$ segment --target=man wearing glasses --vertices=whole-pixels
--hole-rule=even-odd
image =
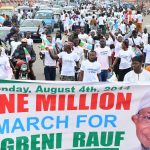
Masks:
[[[143,100],[142,100],[137,114],[132,116],[132,119],[135,124],[136,128],[136,133],[139,140],[141,144],[141,148],[132,149],[135,150],[150,150],[150,105],[149,96],[144,96]],[[150,95],[149,93],[148,95]]]

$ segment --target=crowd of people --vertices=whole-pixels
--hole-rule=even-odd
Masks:
[[[104,82],[115,75],[118,81],[133,82],[142,81],[140,82],[150,81],[150,35],[147,29],[142,26],[143,22],[143,17],[139,10],[133,10],[114,7],[105,9],[104,7],[98,8],[90,2],[89,4],[81,4],[80,7],[75,10],[67,12],[64,10],[60,16],[59,25],[60,30],[56,31],[56,35],[49,33],[49,28],[45,26],[45,31],[42,33],[39,32],[40,26],[37,31],[37,35],[42,38],[42,43],[40,46],[41,51],[39,54],[44,66],[44,70],[45,80],[56,80],[56,69],[59,68],[60,80],[65,81],[101,82]],[[10,32],[5,39],[4,43],[8,41],[11,47],[10,57],[8,60],[8,55],[4,54],[4,48],[0,47],[0,70],[5,73],[0,75],[1,80],[11,78],[14,73],[15,79],[19,79],[19,65],[21,65],[22,61],[27,61],[29,68],[29,79],[34,80],[36,79],[32,68],[33,64],[36,60],[36,54],[34,50],[33,41],[31,38],[31,33],[27,32],[24,38],[19,32],[19,26],[17,26],[12,28]],[[27,59],[27,52],[28,54],[28,62]]]

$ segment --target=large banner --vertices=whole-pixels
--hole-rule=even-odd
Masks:
[[[63,82],[33,82],[1,81],[0,84],[0,150],[68,150],[142,150],[150,148],[150,84],[143,84],[134,85],[119,83],[93,83]]]

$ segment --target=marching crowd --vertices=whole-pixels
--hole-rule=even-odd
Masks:
[[[39,46],[41,50],[39,54],[44,66],[44,70],[45,80],[56,80],[56,69],[59,68],[60,80],[65,81],[101,82],[110,81],[111,78],[115,76],[115,80],[129,82],[136,82],[138,81],[143,82],[150,81],[150,35],[147,30],[147,28],[142,27],[143,20],[142,13],[138,10],[133,10],[114,7],[107,9],[103,7],[98,9],[94,8],[97,6],[90,4],[81,4],[79,8],[75,10],[67,12],[64,10],[60,17],[59,24],[60,30],[57,31],[55,37],[49,32],[49,28],[45,26],[45,31],[42,33],[39,32],[40,26],[37,31],[37,35],[42,38],[42,44]],[[29,79],[33,80],[37,79],[32,68],[33,64],[36,60],[36,54],[34,49],[30,31],[26,33],[25,37],[22,37],[19,32],[19,25],[11,29],[5,40],[0,42],[9,42],[11,49],[9,56],[5,53],[5,49],[1,46],[0,51],[0,79],[11,79],[14,73],[15,79],[19,79],[19,73],[20,67],[24,62],[28,63],[29,69]]]

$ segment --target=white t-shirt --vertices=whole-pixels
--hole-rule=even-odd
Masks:
[[[144,32],[142,35],[142,37],[144,45],[147,45],[148,43],[148,33],[145,34]]]
[[[62,58],[62,66],[61,75],[68,76],[74,76],[75,74],[75,67],[74,69],[75,65],[75,62],[79,61],[79,58],[77,54],[72,52],[73,53],[68,54],[67,52],[62,52],[57,55],[59,56],[57,57]]]
[[[120,42],[116,40],[115,41],[115,47],[114,51],[115,53],[115,57],[118,57],[119,52],[122,48],[122,42]]]
[[[132,31],[136,29],[136,28],[135,24],[133,24],[129,26],[129,29]]]
[[[41,53],[45,54],[44,65],[47,66],[56,66],[56,60],[52,59],[50,56],[49,52],[45,50],[41,51]]]
[[[110,47],[110,45],[112,45],[114,43],[112,39],[112,38],[109,37],[107,41],[106,39],[106,46]]]
[[[150,44],[147,44],[144,48],[143,52],[146,53],[146,57],[145,62],[146,64],[150,64]]]
[[[29,12],[27,13],[28,17],[27,15],[28,19],[32,19],[33,13],[31,12]]]
[[[84,71],[83,82],[99,82],[99,80],[97,74],[99,74],[101,71],[100,63],[96,62],[98,61],[92,62],[88,61],[90,60],[86,60],[82,62],[81,66],[81,70]]]
[[[122,34],[125,34],[126,32],[126,25],[122,23],[121,25],[120,23],[119,29],[121,30]]]
[[[94,40],[93,40],[92,36],[88,36],[87,41],[87,43],[92,44],[94,44]]]
[[[109,56],[111,56],[111,52],[110,48],[106,46],[105,48],[101,48],[100,46],[98,47],[96,47],[95,50],[97,55],[97,59],[101,66],[101,70],[107,70],[109,67]]]
[[[33,41],[30,37],[28,40],[27,38],[27,44],[31,46],[33,46]]]
[[[80,26],[83,27],[85,26],[85,18],[80,18]]]
[[[131,50],[123,51],[125,50],[120,50],[118,54],[118,56],[121,60],[120,61],[119,69],[126,69],[131,68],[132,59],[131,61],[131,59],[135,56],[133,52]]]
[[[100,16],[98,19],[98,24],[100,25],[104,25],[104,21],[105,21],[104,17]]]
[[[86,33],[82,34],[80,33],[78,36],[79,39],[85,41],[86,42],[88,38],[88,35]]]
[[[137,23],[142,23],[143,19],[142,15],[141,14],[137,14]]]
[[[89,25],[92,18],[92,16],[90,14],[87,19],[88,21],[88,23]]]
[[[133,39],[132,41],[132,38],[129,38],[129,45],[133,46],[133,42],[134,40],[135,45],[139,45],[143,44],[143,41],[141,37],[137,36],[137,38],[133,38]]]
[[[22,17],[22,14],[20,13],[17,14],[18,18],[18,21],[20,21]]]
[[[131,71],[126,74],[124,78],[124,82],[131,82],[129,83],[136,82],[149,82],[150,80],[150,72],[146,71],[148,70],[144,70],[139,74],[135,73],[134,71]]]
[[[19,40],[18,42],[12,41],[11,44],[11,56],[12,56],[14,52],[21,43]]]
[[[78,55],[80,60],[82,60],[82,59],[84,55],[84,51],[82,47],[78,46],[76,48],[74,45],[73,49],[73,53],[76,53]]]
[[[11,67],[10,66],[9,60],[7,56],[0,56],[0,79],[11,79],[13,74],[12,71]]]
[[[56,43],[59,49],[60,50],[61,50],[63,46],[62,41],[60,38],[56,38],[56,41],[54,38],[55,41],[52,43]]]

